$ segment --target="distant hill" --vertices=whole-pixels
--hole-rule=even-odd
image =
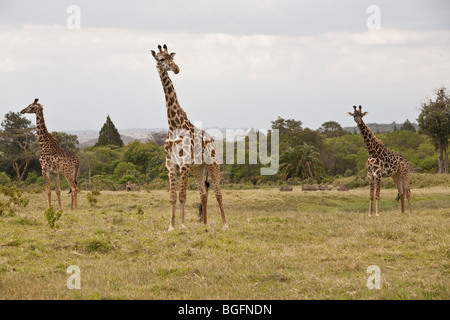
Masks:
[[[118,130],[125,145],[135,140],[138,140],[142,142],[147,142],[152,132],[167,132],[167,129],[159,128],[144,129],[140,128],[134,129],[120,129]],[[79,143],[78,147],[81,149],[95,145],[98,140],[99,131],[95,130],[84,130],[80,131],[68,131],[65,133],[76,135],[78,138]],[[395,126],[398,131],[403,124],[393,122],[389,124],[368,123],[368,125],[374,133],[380,132],[393,132]],[[355,132],[360,133],[356,125],[352,127],[345,127],[342,129],[351,133]],[[219,130],[225,139],[227,128],[214,128]],[[245,132],[249,130],[248,128],[235,128],[234,130],[236,135],[240,129]],[[416,123],[412,123],[417,132],[419,128]],[[235,139],[239,139],[239,135],[237,135]],[[208,127],[203,129],[208,130]],[[218,140],[218,137],[214,138]]]
[[[165,129],[157,128],[152,129],[120,129],[118,130],[120,134],[121,138],[125,145],[135,140],[138,140],[142,142],[147,142],[150,132],[157,132],[162,131]],[[83,130],[79,131],[69,131],[65,133],[76,135],[78,138],[79,143],[78,147],[81,149],[91,146],[95,145],[98,141],[99,131],[93,130]]]
[[[121,138],[125,145],[135,140],[138,140],[142,142],[147,142],[152,133],[159,132],[167,132],[167,129],[160,128],[156,128],[148,129],[136,128],[138,129],[118,129],[120,134]],[[66,133],[78,136],[78,146],[81,150],[86,147],[94,146],[98,140],[99,132],[95,130],[84,130],[80,131],[67,131]],[[213,128],[219,130],[224,138],[226,137],[226,128]],[[246,128],[236,128],[234,130],[237,135],[240,129],[244,132],[250,129]],[[205,131],[211,128],[204,128]],[[219,139],[217,136],[215,139]]]
[[[90,139],[81,143],[78,144],[78,148],[82,149],[88,147],[93,146],[97,143],[98,139],[98,137],[96,138]],[[131,142],[135,140],[138,140],[142,142],[146,142],[147,141],[146,137],[145,139],[137,139],[131,136],[122,135],[122,133],[120,136],[124,144],[126,145]]]
[[[394,131],[394,127],[396,127],[396,130],[400,130],[401,126],[402,127],[403,123],[399,123],[393,122],[389,124],[368,123],[367,124],[371,130],[375,133],[380,132],[380,133],[385,132],[392,132]],[[351,133],[355,132],[355,129],[359,134],[359,130],[357,126],[352,126],[354,127],[344,127],[343,130]],[[415,123],[411,123],[417,131],[419,130],[419,126]]]

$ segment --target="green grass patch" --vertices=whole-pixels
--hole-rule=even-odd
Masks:
[[[186,229],[180,228],[179,204],[177,208],[176,229],[168,233],[170,205],[168,191],[154,190],[134,192],[135,197],[124,191],[102,191],[99,202],[94,206],[84,196],[79,198],[79,210],[69,211],[70,197],[62,197],[64,211],[57,222],[59,228],[49,228],[43,212],[48,209],[45,194],[24,193],[24,197],[30,199],[28,206],[10,215],[0,216],[0,298],[7,299],[439,299],[450,299],[450,219],[449,187],[412,188],[413,214],[401,213],[395,189],[381,189],[381,217],[368,217],[368,188],[353,189],[347,192],[330,191],[302,192],[300,186],[294,186],[292,192],[281,192],[276,188],[249,190],[223,190],[223,198],[230,231],[222,230],[218,205],[212,192],[208,204],[208,227],[198,221],[198,191],[189,191],[186,206]],[[65,284],[68,277],[66,270],[69,265],[78,265],[81,271],[81,290],[69,290]],[[366,285],[369,265],[378,265],[381,271],[382,289],[370,291]]]

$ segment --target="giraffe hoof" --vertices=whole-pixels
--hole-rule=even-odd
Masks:
[[[228,231],[229,231],[229,228],[227,224],[226,224],[224,225],[223,225],[222,229]]]
[[[376,213],[376,217],[379,217],[381,215],[377,214]]]
[[[186,226],[183,224],[181,224],[181,228],[184,229],[186,229]]]
[[[170,226],[168,230],[168,232],[170,232],[174,230],[174,227],[172,226]]]

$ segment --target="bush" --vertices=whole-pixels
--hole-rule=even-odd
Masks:
[[[114,175],[115,181],[119,181],[119,184],[120,182],[125,175],[132,175],[135,170],[135,166],[133,163],[125,162],[119,162],[114,170]]]
[[[8,187],[0,185],[0,194],[6,195],[7,199],[5,200],[0,200],[0,216],[6,213],[13,215],[15,211],[16,207],[20,207],[25,208],[28,204],[30,200],[22,198],[23,192],[19,189],[15,187]]]
[[[410,186],[413,188],[423,188],[441,186],[450,186],[450,174],[439,174],[419,173],[413,173],[415,174],[411,174]]]
[[[129,181],[136,184],[137,180],[133,175],[126,174],[124,175],[123,175],[121,179],[119,181],[120,184],[127,183]]]
[[[118,188],[117,187],[115,183],[109,175],[97,175],[93,177],[92,178],[92,185],[95,189],[100,190],[109,190],[114,191]]]
[[[94,206],[98,201],[98,196],[100,195],[100,191],[94,189],[87,193],[87,197],[88,203],[92,206]]]
[[[26,184],[29,185],[30,185],[36,182],[37,178],[37,174],[34,172],[30,172],[30,174],[29,172],[25,181]]]
[[[4,172],[0,172],[0,185],[6,185],[10,183],[11,181],[11,180],[8,175]]]
[[[56,210],[52,207],[54,206],[50,206],[44,213],[45,216],[50,227],[50,228],[54,228],[56,225],[56,223],[62,215],[63,211],[62,209]]]

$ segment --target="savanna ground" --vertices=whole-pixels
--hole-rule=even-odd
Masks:
[[[30,201],[29,205],[14,214],[0,217],[0,299],[450,299],[450,243],[450,187],[441,186],[423,189],[412,189],[414,215],[400,212],[395,189],[383,189],[381,195],[381,217],[368,217],[368,188],[353,189],[347,192],[330,191],[302,192],[299,186],[291,192],[281,192],[277,189],[223,190],[230,231],[222,230],[218,206],[212,191],[209,200],[208,227],[198,222],[199,197],[197,191],[189,191],[186,209],[187,229],[179,229],[179,213],[175,232],[167,232],[169,222],[168,191],[100,192],[96,206],[88,204],[86,190],[79,194],[79,211],[68,211],[70,199],[65,192],[62,198],[64,212],[54,228],[50,228],[44,216],[47,207],[45,194],[24,194]],[[367,267],[377,264],[381,271],[381,289],[368,290],[367,284]],[[81,289],[68,290],[66,284],[69,275],[66,271],[69,265],[78,265],[81,271]]]

